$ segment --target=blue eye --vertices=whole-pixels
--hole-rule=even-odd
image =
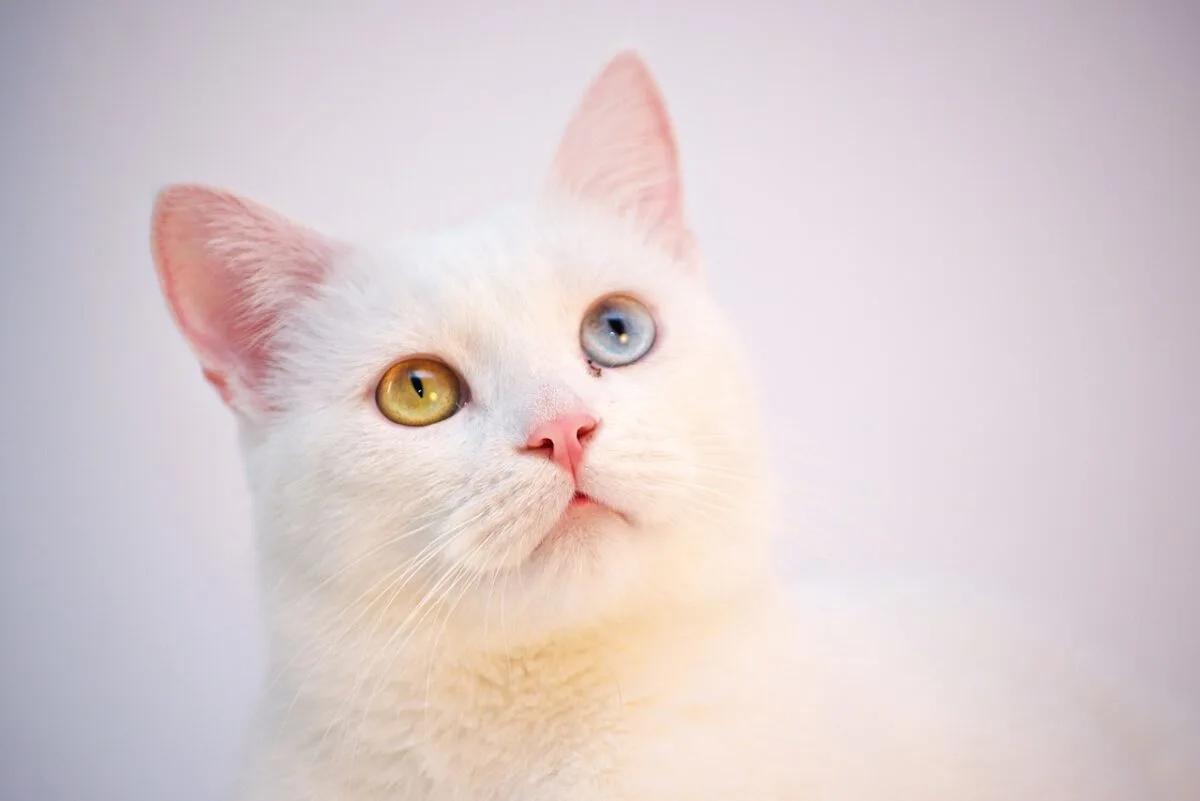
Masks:
[[[627,296],[615,295],[603,298],[594,304],[585,315],[582,322],[580,335],[582,350],[592,362],[602,367],[618,367],[628,365],[639,360],[649,351],[655,340],[656,329],[654,320],[649,310],[641,303]]]

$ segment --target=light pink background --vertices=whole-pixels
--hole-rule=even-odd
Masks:
[[[166,181],[196,180],[229,186],[334,233],[376,233],[444,224],[532,190],[585,83],[619,45],[640,46],[661,80],[680,134],[692,218],[712,261],[712,281],[744,327],[765,375],[777,459],[787,478],[787,525],[811,541],[791,562],[909,565],[1011,593],[1074,629],[1183,704],[1196,704],[1200,664],[1200,206],[1200,12],[1185,2],[1054,4],[1043,2],[605,2],[589,6],[557,2],[41,2],[0,11],[3,416],[0,494],[0,798],[15,801],[205,801],[220,797],[261,668],[245,496],[231,419],[205,384],[161,304],[148,256],[147,225],[153,191]]]

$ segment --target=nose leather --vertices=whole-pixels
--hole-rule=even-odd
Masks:
[[[547,457],[566,471],[574,478],[582,461],[588,437],[596,428],[597,422],[591,415],[581,412],[574,412],[558,416],[548,421],[535,425],[530,432],[525,446],[529,451],[544,452]]]

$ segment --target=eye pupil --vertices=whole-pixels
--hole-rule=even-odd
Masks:
[[[410,381],[418,397],[424,398],[424,386],[420,377],[415,374],[410,374]]]
[[[614,316],[610,316],[607,320],[610,330],[619,338],[627,335],[627,331],[625,321],[618,317]]]

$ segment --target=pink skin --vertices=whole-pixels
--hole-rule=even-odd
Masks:
[[[534,426],[525,444],[525,449],[531,453],[544,455],[570,475],[575,490],[574,495],[565,508],[560,523],[550,530],[536,548],[534,554],[539,553],[557,541],[570,530],[568,522],[580,516],[593,513],[614,514],[628,522],[624,515],[596,501],[578,488],[579,469],[585,454],[586,444],[600,423],[587,412],[571,412]]]
[[[530,433],[525,446],[529,450],[543,453],[571,476],[573,483],[578,484],[578,470],[583,458],[586,441],[599,424],[592,416],[584,412],[572,412],[536,425]]]

